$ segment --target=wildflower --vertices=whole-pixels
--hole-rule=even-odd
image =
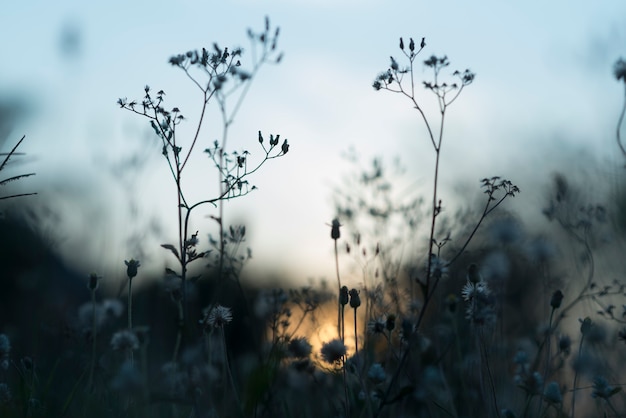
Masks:
[[[127,275],[129,279],[130,279],[134,278],[137,274],[138,273],[138,269],[140,266],[140,262],[134,259],[130,259],[132,260],[125,260],[125,263],[127,267]]]
[[[91,273],[88,278],[88,287],[91,291],[95,291],[98,287],[99,281],[102,277],[97,275],[96,273]]]
[[[9,403],[11,401],[12,397],[11,391],[6,383],[0,383],[0,405]]]
[[[591,396],[594,398],[601,398],[607,400],[612,396],[620,391],[622,387],[615,387],[611,386],[605,378],[601,376],[599,376],[593,379],[593,391]]]
[[[361,304],[359,293],[356,289],[352,288],[349,292],[350,300],[350,306],[355,309],[357,309]]]
[[[127,330],[122,330],[113,334],[112,338],[110,343],[113,349],[117,351],[128,350],[137,350],[139,347],[139,339],[133,331]]]
[[[562,403],[562,396],[560,388],[558,383],[552,380],[546,387],[544,393],[544,397],[547,402],[554,404],[558,404]]]
[[[381,383],[385,381],[387,376],[384,369],[380,363],[375,363],[370,366],[368,373],[368,377],[373,383],[377,384]]]
[[[557,309],[560,308],[563,298],[564,297],[562,292],[560,291],[562,290],[556,290],[553,294],[551,298],[550,304],[553,309]]]
[[[124,305],[117,299],[113,299],[109,298],[102,301],[101,307],[104,312],[108,318],[119,318],[122,314],[124,310]]]
[[[323,345],[321,351],[322,357],[327,363],[332,364],[339,362],[346,354],[347,349],[343,342],[339,339],[335,339],[328,342]]]
[[[475,298],[479,296],[485,296],[489,295],[490,291],[487,283],[482,281],[475,283],[471,281],[468,281],[461,291],[461,295],[465,301],[471,301]]]
[[[384,332],[386,326],[386,322],[381,319],[374,319],[376,320],[372,320],[368,321],[367,327],[368,333],[373,334],[380,334]]]
[[[592,321],[589,317],[587,317],[583,320],[579,319],[579,321],[581,324],[581,334],[584,336],[588,335],[594,325]]]
[[[336,218],[332,220],[331,231],[331,238],[334,240],[338,240],[340,237],[340,228],[341,224],[337,218]]]
[[[0,334],[0,368],[7,370],[9,366],[9,354],[11,349],[10,342],[9,338],[4,334]]]
[[[448,272],[448,268],[446,262],[440,258],[433,254],[431,254],[430,267],[430,276],[436,279],[440,279],[446,277]]]
[[[344,305],[348,304],[349,298],[349,292],[347,287],[346,286],[342,286],[340,290],[339,298],[339,302],[342,306],[346,306]]]
[[[204,312],[204,317],[199,322],[205,326],[216,328],[222,327],[227,324],[231,322],[233,318],[231,309],[220,305],[217,305],[211,308],[205,308],[203,314]]]
[[[625,84],[626,82],[626,61],[625,61],[621,58],[614,64],[613,71],[614,69],[614,74],[617,80],[622,80]]]
[[[564,354],[566,356],[570,354],[571,350],[571,338],[567,335],[563,335],[559,337],[558,345],[559,351],[559,352]]]
[[[288,345],[288,350],[294,357],[299,358],[305,358],[309,356],[313,347],[311,345],[304,336],[300,338],[295,338],[290,341]]]

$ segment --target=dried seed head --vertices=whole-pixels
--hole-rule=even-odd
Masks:
[[[347,287],[346,286],[342,286],[340,290],[339,298],[339,302],[342,306],[346,306],[344,305],[348,304],[349,298],[349,292]]]
[[[561,290],[556,290],[553,294],[551,298],[550,304],[553,309],[557,309],[560,308],[564,296]]]
[[[312,349],[311,345],[305,337],[301,337],[299,338],[295,338],[290,341],[288,345],[288,349],[290,353],[293,357],[300,358],[304,358],[308,357],[311,353]]]
[[[231,309],[220,305],[217,305],[211,308],[205,308],[204,312],[204,316],[200,323],[206,327],[210,327],[217,328],[222,327],[227,324],[231,322],[233,318]]]
[[[352,288],[349,292],[350,300],[350,306],[355,309],[357,309],[361,304],[359,293],[356,289]]]
[[[337,218],[336,218],[332,220],[331,231],[331,238],[334,240],[338,240],[340,237],[340,228],[341,224]]]
[[[335,339],[326,343],[322,346],[321,353],[322,357],[327,363],[332,364],[338,363],[346,354],[347,350],[343,342],[339,339]]]
[[[127,275],[130,280],[136,276],[138,272],[138,268],[140,267],[140,263],[138,260],[132,259],[130,260],[125,260],[125,263],[127,267]]]
[[[99,281],[102,277],[97,275],[96,273],[91,273],[88,278],[88,287],[91,291],[95,291],[98,287],[99,283]]]

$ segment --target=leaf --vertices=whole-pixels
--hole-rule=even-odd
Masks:
[[[180,258],[179,254],[177,250],[173,245],[169,244],[161,244],[162,247],[169,250],[180,260]]]

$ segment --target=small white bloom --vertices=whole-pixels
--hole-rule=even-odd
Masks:
[[[129,330],[123,330],[117,332],[112,336],[111,343],[112,348],[117,351],[128,350],[137,350],[139,347],[139,340],[135,333]]]
[[[199,321],[202,325],[215,328],[223,327],[226,324],[231,322],[233,318],[231,309],[220,305],[215,305],[217,306],[205,308],[204,313],[203,319]]]
[[[372,380],[375,384],[381,383],[385,381],[387,376],[384,369],[380,363],[373,363],[369,369],[368,374],[368,378]]]

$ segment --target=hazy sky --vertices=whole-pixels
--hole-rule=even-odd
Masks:
[[[339,155],[352,146],[366,159],[380,154],[389,160],[398,154],[409,169],[409,182],[429,190],[433,154],[424,130],[409,102],[385,92],[376,92],[370,87],[375,76],[389,66],[389,55],[399,56],[398,37],[426,38],[425,54],[447,55],[451,62],[450,70],[470,68],[478,76],[449,111],[443,155],[443,184],[449,186],[447,200],[454,200],[453,187],[459,181],[477,185],[481,177],[497,175],[513,179],[521,187],[520,206],[540,210],[541,190],[550,173],[565,166],[584,169],[583,157],[609,161],[616,153],[614,130],[624,91],[610,73],[616,58],[626,55],[626,1],[549,1],[504,2],[402,1],[396,2],[307,0],[259,1],[119,1],[95,2],[23,0],[1,8],[0,25],[4,40],[0,44],[0,99],[27,98],[32,110],[13,130],[11,141],[27,134],[28,169],[38,172],[37,178],[22,185],[38,191],[39,204],[47,203],[63,215],[49,226],[68,225],[65,235],[54,239],[68,254],[84,254],[79,268],[106,272],[108,263],[118,263],[122,275],[124,258],[138,257],[123,244],[130,234],[146,245],[146,264],[160,270],[168,254],[157,245],[174,239],[175,192],[156,138],[150,137],[147,121],[115,106],[118,97],[141,98],[144,84],[167,91],[168,107],[177,106],[192,119],[202,98],[180,71],[166,63],[171,55],[213,44],[248,47],[246,28],[262,29],[265,15],[282,30],[279,45],[286,55],[281,65],[264,67],[255,82],[230,134],[235,148],[246,147],[255,155],[257,130],[289,138],[290,154],[267,165],[253,180],[259,192],[228,206],[231,223],[248,216],[250,241],[256,259],[248,269],[272,268],[285,271],[296,280],[333,276],[332,242],[326,224],[334,217],[330,191],[348,169]],[[199,193],[214,190],[215,174],[200,154],[187,185]],[[220,135],[218,124],[204,133],[200,151]],[[196,224],[206,242],[207,216],[211,210],[198,212]],[[429,108],[433,96],[420,92],[421,101]],[[430,73],[418,66],[418,73],[429,79]],[[135,210],[136,219],[129,223],[128,213]]]

